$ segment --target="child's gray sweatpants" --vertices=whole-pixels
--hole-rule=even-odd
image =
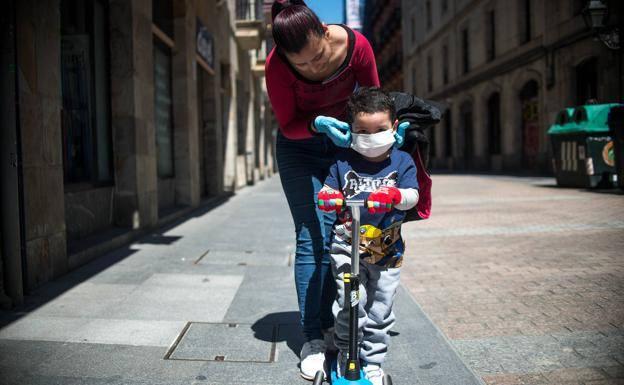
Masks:
[[[360,355],[361,361],[377,364],[383,364],[387,352],[389,341],[389,332],[395,322],[395,316],[392,309],[397,288],[399,284],[400,268],[389,268],[370,264],[360,259],[360,278],[359,325]],[[335,343],[337,348],[346,353],[348,349],[349,327],[349,303],[345,308],[345,289],[343,281],[343,274],[351,272],[351,244],[335,239],[331,248],[332,271],[337,284],[337,296],[332,308],[335,319]]]

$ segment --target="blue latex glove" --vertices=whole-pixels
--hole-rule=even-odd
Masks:
[[[351,133],[349,124],[334,118],[325,116],[317,116],[314,121],[314,127],[318,132],[326,134],[335,145],[344,148],[349,148],[351,144]]]
[[[396,147],[399,148],[404,144],[404,138],[406,129],[409,127],[410,123],[408,122],[404,122],[400,124],[399,124],[397,129],[394,134]]]

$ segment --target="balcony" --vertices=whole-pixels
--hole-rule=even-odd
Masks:
[[[262,0],[236,0],[236,28],[235,35],[240,47],[245,50],[250,50],[259,49],[264,38],[264,15],[262,12]]]
[[[261,42],[261,47],[256,53],[255,63],[252,66],[252,72],[254,76],[259,77],[264,76],[266,59],[267,53],[267,41],[266,39]]]

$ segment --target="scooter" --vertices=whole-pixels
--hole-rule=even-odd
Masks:
[[[344,376],[339,377],[337,371],[337,356],[332,357],[329,367],[329,383],[333,385],[373,385],[365,376],[364,372],[361,368],[359,357],[358,325],[359,311],[359,266],[360,208],[365,206],[365,200],[346,200],[345,205],[351,209],[352,224],[351,273],[344,273],[343,280],[345,286],[346,298],[350,298],[349,319],[349,349]],[[325,372],[321,370],[316,373],[313,383],[313,385],[321,385],[325,379]],[[383,381],[383,385],[392,385],[391,375],[385,374]]]

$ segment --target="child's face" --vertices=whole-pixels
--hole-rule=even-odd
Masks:
[[[386,111],[382,112],[368,113],[361,112],[356,115],[351,128],[353,133],[360,134],[373,134],[388,130],[395,131],[398,121],[392,122],[390,118],[390,113]]]

